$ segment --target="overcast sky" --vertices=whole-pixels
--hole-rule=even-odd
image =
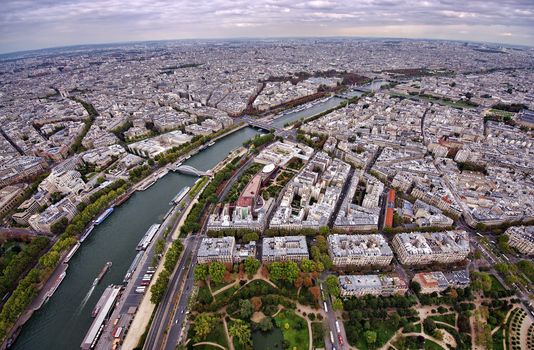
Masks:
[[[519,44],[534,46],[534,0],[428,0],[424,1],[390,0],[317,0],[310,1],[288,0],[195,0],[189,1],[131,0],[0,0],[0,52],[6,52],[67,45],[129,41],[195,38],[315,36],[361,36],[454,39]]]

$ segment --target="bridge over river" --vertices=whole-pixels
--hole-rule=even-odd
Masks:
[[[173,170],[179,173],[187,175],[191,175],[200,177],[203,176],[207,175],[211,175],[209,171],[203,171],[199,170],[192,166],[188,165],[180,165],[172,169]]]

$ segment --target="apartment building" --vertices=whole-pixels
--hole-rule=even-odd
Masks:
[[[215,261],[225,263],[233,263],[234,250],[235,246],[235,237],[220,237],[218,238],[203,238],[199,247],[197,255],[197,261],[201,264],[210,263]]]
[[[387,296],[397,294],[404,295],[408,289],[407,282],[397,276],[383,275],[344,275],[338,277],[340,288],[340,295],[344,297],[348,297],[352,296],[359,297],[367,295],[382,296]]]
[[[333,262],[334,266],[338,267],[353,266],[386,266],[390,264],[393,258],[393,253],[383,236],[378,234],[364,235],[333,234],[328,237],[328,246],[329,254]]]
[[[297,262],[309,257],[309,255],[305,236],[282,236],[280,237],[267,237],[263,239],[262,252],[262,259],[263,263],[269,263],[277,261],[293,261]]]
[[[506,230],[505,233],[509,238],[509,245],[515,248],[519,251],[524,254],[530,255],[534,255],[534,227],[530,226],[514,226],[516,227],[511,227]]]
[[[422,233],[418,232],[410,233],[403,233],[395,235],[392,242],[393,248],[400,262],[407,265],[421,265],[435,263],[452,263],[464,260],[470,251],[468,234],[464,231],[445,231],[443,232],[432,232]]]

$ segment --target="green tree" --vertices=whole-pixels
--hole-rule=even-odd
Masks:
[[[251,331],[250,325],[243,321],[244,320],[237,320],[233,321],[228,330],[231,336],[236,338],[239,344],[243,345],[245,348],[249,348],[252,346]]]
[[[336,297],[339,297],[340,291],[338,278],[334,275],[330,275],[326,278],[325,282],[326,288],[328,292],[332,295]]]
[[[491,290],[492,282],[491,275],[485,272],[472,271],[472,285],[473,289],[487,292]]]
[[[226,269],[223,263],[219,262],[213,262],[209,264],[209,275],[211,280],[216,283],[222,283]]]
[[[325,236],[321,235],[317,235],[319,236],[316,236],[316,245],[321,253],[327,253],[328,251],[328,244],[326,239]]]
[[[343,311],[344,306],[342,300],[340,298],[336,298],[333,302],[333,309],[337,311]]]
[[[329,270],[333,267],[333,263],[329,255],[327,254],[322,254],[321,257],[320,261],[321,261],[324,267],[324,268]]]
[[[50,226],[52,227],[50,228],[52,233],[57,235],[63,232],[64,232],[68,225],[68,219],[65,217],[63,217],[57,222]]]
[[[328,227],[326,226],[324,226],[319,229],[319,233],[324,236],[328,235],[330,231]]]
[[[377,333],[373,331],[367,330],[366,332],[365,330],[364,336],[367,344],[371,347],[373,347],[376,342],[377,338]]]
[[[509,239],[508,235],[500,235],[497,239],[497,244],[500,250],[504,253],[509,253],[512,251],[510,246],[509,243]]]
[[[249,299],[243,299],[239,301],[239,314],[242,319],[249,319],[252,315],[254,311],[254,307]]]
[[[40,265],[47,269],[55,267],[59,260],[60,256],[59,252],[52,250],[42,256],[39,260]]]
[[[314,272],[316,267],[314,262],[308,259],[304,259],[300,262],[302,271],[307,272]]]
[[[273,262],[269,267],[269,275],[271,279],[275,281],[284,280],[285,276],[285,272],[284,265],[282,262]]]
[[[410,284],[411,289],[415,292],[413,293],[419,294],[421,290],[421,286],[418,282],[414,281],[413,280]]]
[[[509,273],[509,265],[505,263],[498,263],[494,266],[497,271],[502,274],[505,275]]]
[[[168,285],[169,279],[169,273],[167,270],[163,270],[159,275],[156,281],[152,286],[150,290],[151,292],[151,302],[156,305],[160,303],[162,300]]]
[[[432,319],[428,318],[426,318],[423,323],[424,329],[426,333],[432,335],[436,329],[436,325],[434,321]]]
[[[200,341],[204,340],[207,335],[213,330],[215,324],[216,318],[206,313],[202,313],[197,316],[194,322],[194,326],[193,327],[195,335],[195,340]]]
[[[157,255],[162,254],[165,247],[165,240],[161,238],[157,240],[155,245],[154,252]]]
[[[248,276],[249,275],[254,275],[257,271],[261,265],[260,261],[252,257],[248,257],[244,262],[244,269]]]
[[[201,281],[206,280],[209,274],[208,265],[206,264],[198,264],[195,266],[194,273],[194,277],[195,281]]]
[[[286,266],[285,270],[286,274],[286,280],[291,284],[295,282],[295,281],[299,276],[300,270],[297,263],[292,261],[285,262]]]
[[[260,238],[259,237],[258,233],[254,232],[251,231],[244,234],[242,238],[242,241],[247,243],[251,241],[256,241]]]
[[[268,332],[273,329],[273,325],[272,318],[267,316],[262,319],[259,324],[259,327],[262,332]]]

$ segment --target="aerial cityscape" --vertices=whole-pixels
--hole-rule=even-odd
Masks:
[[[279,11],[297,17],[321,13],[316,22],[333,29],[304,35],[279,35],[274,31],[236,35],[223,24],[232,17],[221,17],[221,33],[214,35],[194,31],[217,24],[211,13],[191,27],[196,38],[137,37],[111,31],[109,38],[82,36],[77,44],[50,23],[27,22],[43,30],[42,37],[58,32],[57,41],[30,39],[20,27],[25,23],[23,6],[8,0],[7,15],[0,15],[0,31],[19,36],[19,40],[0,38],[0,208],[0,349],[219,349],[290,350],[534,349],[534,8],[512,1],[506,4],[519,16],[506,40],[488,36],[423,35],[337,34],[346,19],[337,12],[339,3],[312,1]],[[36,3],[35,12],[71,25],[78,13],[51,16],[52,7]],[[263,19],[261,26],[288,25],[285,18],[256,15],[247,18],[243,9],[242,23]],[[516,25],[525,29],[523,39],[514,41]],[[387,5],[361,5],[380,14]],[[406,20],[419,24],[410,9],[406,8]],[[510,18],[504,14],[496,26],[506,26]],[[92,14],[92,5],[73,1]],[[341,23],[326,24],[327,15]],[[195,13],[186,5],[184,18]],[[118,42],[92,45],[93,40]],[[98,22],[87,21],[79,31]],[[478,17],[485,14],[467,5]],[[356,17],[352,4],[346,13]],[[58,9],[72,8],[59,1]],[[222,13],[233,11],[220,4]],[[111,20],[102,25],[114,29]]]

